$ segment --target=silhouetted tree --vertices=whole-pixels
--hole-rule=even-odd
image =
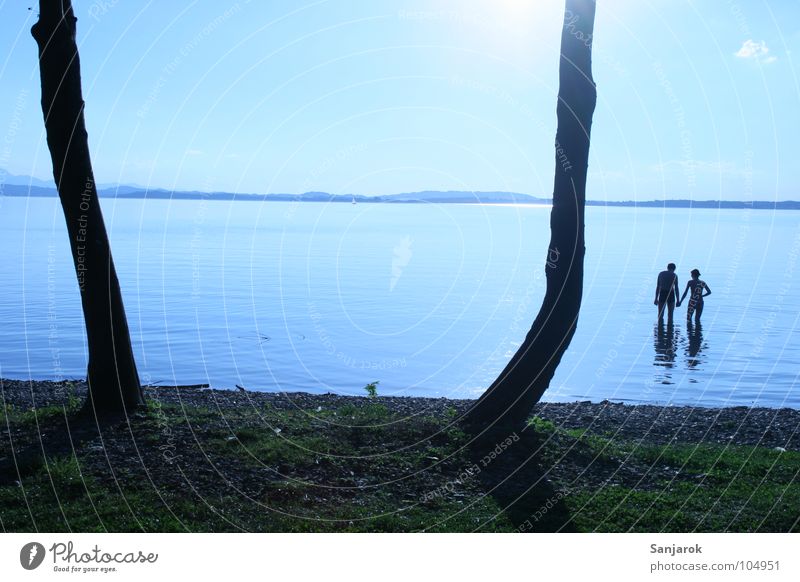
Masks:
[[[74,265],[78,280],[87,335],[89,355],[87,378],[89,389],[89,404],[98,412],[117,412],[137,406],[144,401],[134,359],[122,298],[94,180],[85,126],[78,50],[76,42],[76,21],[70,0],[40,0],[39,20],[32,28],[31,32],[38,46],[42,93],[42,109],[55,180],[66,221]]]
[[[487,428],[493,424],[519,424],[524,422],[547,388],[563,355],[575,332],[582,296],[584,256],[585,252],[584,229],[585,193],[591,123],[596,101],[596,89],[591,72],[591,54],[595,9],[595,0],[567,0],[562,31],[555,150],[555,176],[551,220],[551,238],[545,265],[547,284],[542,306],[525,340],[500,375],[468,413],[466,420],[478,428]]]

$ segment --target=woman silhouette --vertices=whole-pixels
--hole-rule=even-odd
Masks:
[[[688,293],[691,289],[691,293],[687,313],[687,320],[691,320],[692,315],[694,312],[695,323],[699,324],[704,305],[704,297],[711,294],[710,289],[706,283],[699,279],[700,273],[698,269],[692,269],[691,274],[692,279],[687,284],[683,294],[677,304],[679,307]]]

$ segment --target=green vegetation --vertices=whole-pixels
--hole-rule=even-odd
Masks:
[[[800,531],[800,452],[775,450],[767,447],[677,443],[666,445],[643,444],[590,434],[584,429],[556,429],[550,422],[533,417],[529,424],[553,439],[563,435],[577,439],[575,446],[586,445],[587,452],[599,464],[610,461],[618,461],[617,473],[632,472],[635,476],[629,483],[609,482],[593,489],[574,482],[564,501],[577,528],[582,531],[624,532],[629,531],[653,532],[728,531],[743,532],[766,531]]]
[[[480,449],[454,421],[460,411],[445,406],[416,415],[397,412],[391,401],[370,397],[336,401],[336,406],[216,405],[199,406],[151,400],[143,411],[103,429],[102,439],[82,426],[74,410],[54,407],[27,412],[6,406],[1,420],[12,436],[19,472],[0,482],[0,530],[9,531],[542,531],[560,529],[576,531],[797,531],[800,508],[800,452],[713,444],[643,444],[581,429],[562,429],[549,420],[533,417],[519,440],[502,433]],[[37,429],[54,439],[42,458]],[[507,471],[516,469],[507,491],[497,486]],[[537,481],[546,472],[549,484]],[[539,483],[532,494],[527,483]],[[535,463],[526,463],[535,451]],[[505,441],[507,448],[492,448]]]
[[[458,484],[446,495],[426,496],[468,462],[463,449],[467,435],[452,427],[441,433],[433,417],[404,418],[390,413],[386,405],[368,397],[330,409],[232,408],[221,410],[211,407],[170,405],[150,398],[147,408],[132,417],[130,428],[123,422],[104,431],[103,445],[98,437],[76,444],[77,456],[63,450],[60,455],[22,465],[20,483],[0,483],[0,529],[7,531],[334,531],[470,531],[487,522],[486,531],[514,531],[514,527],[492,498],[482,494],[478,482]],[[9,409],[12,434],[36,436],[34,413]],[[56,414],[49,409],[37,411],[36,416]],[[109,451],[113,474],[104,460]]]
[[[0,408],[0,425],[12,424],[25,426],[26,425],[36,425],[37,421],[45,423],[55,418],[62,418],[66,415],[71,415],[77,413],[81,407],[81,401],[75,394],[72,385],[66,382],[67,390],[67,402],[63,405],[57,405],[45,406],[32,409],[23,410],[10,404],[6,404]]]
[[[364,388],[367,393],[369,397],[373,398],[377,397],[377,387],[380,382],[379,381],[375,381],[367,384]]]

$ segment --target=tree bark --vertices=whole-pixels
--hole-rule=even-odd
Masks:
[[[70,0],[40,0],[40,15],[31,32],[38,46],[42,94],[42,109],[55,180],[66,221],[74,265],[79,285],[86,329],[89,355],[87,377],[89,396],[87,404],[100,413],[118,413],[137,406],[144,401],[132,349],[122,298],[100,205],[92,169],[84,118],[84,103],[82,97],[79,56],[76,41],[76,22]]]
[[[585,192],[592,117],[596,101],[596,89],[591,72],[591,51],[595,11],[595,0],[567,0],[561,42],[555,149],[555,172],[553,202],[550,221],[551,237],[545,262],[546,290],[541,308],[523,343],[499,376],[467,414],[466,421],[482,430],[495,425],[518,425],[523,423],[548,387],[557,367],[575,332],[582,298],[584,256],[585,252],[584,233]]]

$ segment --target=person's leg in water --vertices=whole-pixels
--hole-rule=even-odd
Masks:
[[[695,308],[695,324],[699,325],[700,324],[700,320],[703,310],[703,302],[698,302],[698,303]]]
[[[666,302],[666,304],[668,315],[668,323],[671,324],[673,323],[673,317],[675,306],[675,300],[674,296],[670,295]]]
[[[694,301],[690,300],[688,305],[687,308],[687,321],[691,323],[692,316],[695,310],[696,306]]]
[[[666,300],[664,299],[659,298],[658,303],[658,321],[663,323],[665,309],[666,307]]]

